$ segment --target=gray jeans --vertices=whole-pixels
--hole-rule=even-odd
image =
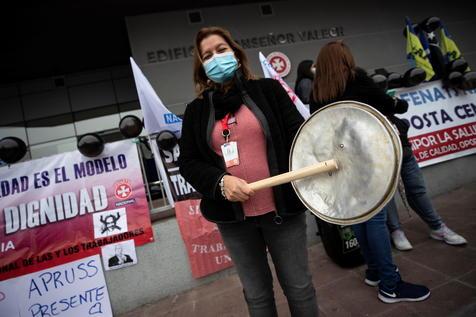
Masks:
[[[318,316],[318,310],[315,290],[313,285],[308,263],[308,255],[306,231],[306,218],[305,214],[287,218],[280,224],[274,223],[274,212],[261,216],[247,218],[244,222],[229,224],[217,224],[224,242],[235,265],[243,287],[245,299],[247,303],[250,316],[277,316],[273,287],[273,280],[268,261],[266,248],[268,249],[275,267],[278,279],[288,301],[289,308],[292,316],[307,316],[311,317]]]

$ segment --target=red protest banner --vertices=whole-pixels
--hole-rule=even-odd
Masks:
[[[102,155],[95,158],[84,157],[77,151],[71,152],[0,168],[0,281],[38,271],[100,253],[102,246],[132,239],[137,247],[154,240],[136,146],[130,140],[107,144]]]
[[[186,247],[189,258],[193,278],[199,278],[232,266],[233,264],[228,254],[216,224],[209,222],[201,215],[199,206],[200,200],[195,199],[193,200],[187,200],[176,202],[175,207],[177,221],[179,225],[180,231]]]
[[[456,153],[470,150],[473,151],[476,147],[476,123],[468,123],[466,124],[457,126],[417,136],[409,139],[412,144],[413,151],[419,163],[421,162]]]

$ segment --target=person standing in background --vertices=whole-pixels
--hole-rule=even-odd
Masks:
[[[378,87],[363,69],[357,67],[350,49],[341,41],[332,41],[322,47],[315,62],[316,70],[310,107],[311,114],[327,104],[342,100],[353,100],[369,104],[388,117],[391,122],[396,122],[394,113],[404,113],[409,106],[405,101],[391,97]],[[393,261],[390,240],[386,225],[387,207],[384,207],[380,212],[366,222],[351,226],[356,236],[368,267],[366,271],[364,283],[371,286],[379,286],[378,298],[385,303],[395,303],[403,301],[422,301],[430,297],[430,291],[427,287],[406,282],[402,280],[400,273]],[[399,125],[395,123],[400,130]]]
[[[297,70],[297,76],[295,84],[295,93],[305,105],[309,104],[310,98],[312,91],[313,81],[314,77],[313,70],[315,71],[312,60],[304,60],[299,63]]]

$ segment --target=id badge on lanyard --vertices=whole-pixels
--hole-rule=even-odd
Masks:
[[[239,165],[239,158],[237,142],[233,141],[229,142],[229,137],[231,133],[230,128],[229,130],[228,124],[230,117],[230,112],[221,120],[222,128],[222,136],[224,137],[225,143],[221,145],[221,149],[225,163],[227,168]]]

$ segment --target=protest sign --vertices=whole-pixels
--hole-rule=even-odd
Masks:
[[[396,97],[406,100],[409,104],[409,108],[406,113],[398,116],[408,121],[410,125],[408,135],[415,156],[421,167],[468,155],[476,153],[476,89],[466,91],[451,89],[445,89],[441,81],[435,81],[409,88],[399,89],[395,92]]]
[[[179,226],[189,257],[189,259],[193,278],[199,278],[224,269],[233,266],[232,260],[227,251],[220,234],[216,225],[204,219],[200,212],[200,200],[193,199],[176,202],[175,208],[177,219]]]
[[[0,168],[0,281],[14,277],[48,268],[100,253],[102,246],[127,240],[133,239],[136,247],[154,240],[136,145],[129,140],[106,144],[103,154],[94,158],[88,158],[75,151]]]
[[[51,316],[66,317],[83,317],[90,316],[107,317],[112,316],[112,312],[107,288],[99,256],[95,255],[65,264],[5,281],[0,282],[0,316],[39,317]]]

